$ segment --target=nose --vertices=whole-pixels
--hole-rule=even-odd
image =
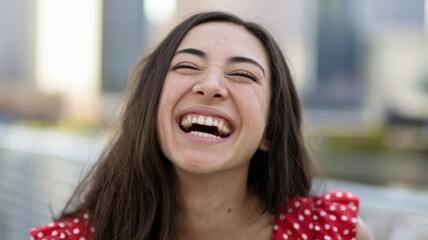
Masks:
[[[211,72],[206,72],[202,78],[198,81],[195,84],[192,89],[192,93],[202,96],[206,101],[211,101],[215,99],[224,99],[228,97],[228,91],[225,85],[224,86],[224,81],[223,76],[221,72],[213,71],[209,71]]]

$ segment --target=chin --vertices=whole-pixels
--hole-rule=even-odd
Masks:
[[[193,174],[208,174],[216,172],[222,170],[214,160],[206,159],[201,160],[201,158],[194,159],[190,158],[186,158],[188,159],[184,160],[174,163],[173,163],[176,169],[177,168],[182,172]]]

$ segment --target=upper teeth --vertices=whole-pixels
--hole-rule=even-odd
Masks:
[[[214,118],[209,116],[207,117],[201,115],[197,116],[193,116],[189,115],[188,116],[183,118],[180,123],[182,127],[187,128],[191,126],[196,123],[196,124],[208,126],[215,126],[221,134],[229,134],[230,132],[230,127],[226,124],[224,120],[218,119],[212,119]]]

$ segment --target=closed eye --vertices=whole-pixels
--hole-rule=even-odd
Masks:
[[[239,76],[247,78],[255,82],[257,82],[257,78],[251,74],[250,74],[246,72],[235,72],[228,75],[235,76]]]
[[[172,68],[172,70],[182,69],[186,69],[199,70],[199,68],[198,68],[192,64],[188,63],[181,63],[174,65]]]

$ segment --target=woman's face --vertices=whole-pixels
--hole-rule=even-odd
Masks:
[[[177,170],[197,174],[205,174],[218,173],[226,171],[248,171],[250,159],[257,149],[267,150],[264,138],[269,108],[270,92],[270,71],[268,58],[264,48],[257,38],[240,26],[228,23],[213,22],[199,25],[188,32],[178,47],[170,65],[163,87],[157,118],[158,136],[163,153],[173,164]]]

